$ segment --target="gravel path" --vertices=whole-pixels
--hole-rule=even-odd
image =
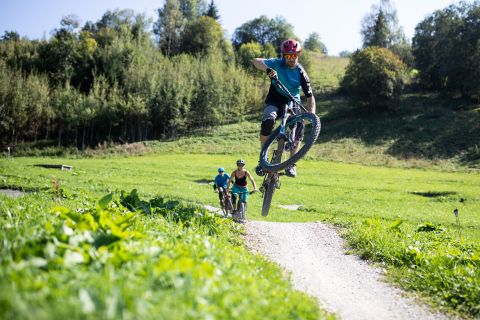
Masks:
[[[282,223],[251,221],[246,224],[247,236],[246,236],[248,248],[261,253],[291,272],[291,278],[295,287],[318,298],[321,305],[329,311],[336,313],[343,319],[446,319],[444,315],[432,313],[426,307],[418,305],[413,299],[405,297],[400,289],[391,286],[382,281],[382,273],[381,269],[373,267],[356,256],[344,254],[344,241],[331,226],[319,223]]]
[[[25,193],[23,192],[18,190],[6,189],[0,189],[0,193],[10,197],[15,198],[22,196]]]

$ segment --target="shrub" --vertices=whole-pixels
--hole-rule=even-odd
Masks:
[[[371,111],[381,111],[396,103],[403,89],[404,81],[404,76],[406,69],[404,63],[388,49],[376,47],[370,47],[360,51],[355,52],[352,56],[341,85],[350,97],[352,103],[357,104]]]

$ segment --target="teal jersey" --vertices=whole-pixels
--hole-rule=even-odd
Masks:
[[[265,59],[264,62],[266,66],[276,71],[280,82],[284,85],[297,100],[300,100],[300,94],[302,88],[306,97],[311,97],[313,94],[308,76],[304,68],[299,64],[293,69],[289,68],[285,63],[283,58],[274,58],[270,59]],[[271,86],[265,102],[274,104],[275,105],[282,105],[288,102],[288,95],[279,89],[272,85]]]

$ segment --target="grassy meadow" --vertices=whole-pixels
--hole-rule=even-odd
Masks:
[[[14,150],[14,158],[0,160],[0,187],[27,191],[23,197],[12,199],[0,194],[0,318],[73,318],[146,318],[160,314],[165,318],[271,318],[314,319],[331,317],[318,308],[316,301],[292,289],[280,268],[248,252],[242,245],[242,227],[211,215],[202,209],[203,205],[219,206],[211,184],[218,167],[223,166],[230,174],[237,159],[243,157],[252,173],[258,159],[259,111],[246,116],[240,123],[196,130],[176,139],[119,145],[105,144],[82,151],[48,144],[23,144]],[[441,309],[465,317],[478,317],[480,313],[480,155],[478,147],[480,112],[477,106],[431,94],[415,93],[404,95],[399,105],[383,113],[370,116],[350,105],[343,97],[327,94],[337,87],[348,60],[334,57],[319,57],[309,73],[317,93],[317,112],[323,121],[319,142],[299,164],[297,179],[282,178],[282,186],[274,195],[271,213],[266,219],[260,215],[262,198],[257,192],[249,198],[247,219],[277,221],[322,221],[339,226],[350,247],[349,251],[383,265],[391,282],[414,292]],[[36,167],[42,163],[66,164],[75,167],[72,172]],[[281,205],[300,205],[297,211],[284,210]],[[456,208],[459,213],[459,220],[452,214]],[[261,178],[255,176],[257,184],[261,185]]]
[[[480,278],[478,264],[480,258],[478,244],[480,240],[480,175],[470,172],[446,172],[438,170],[394,168],[313,160],[303,160],[298,165],[298,179],[283,178],[281,188],[275,195],[270,215],[266,219],[260,216],[262,198],[258,193],[249,197],[248,218],[275,221],[324,221],[344,227],[346,237],[355,251],[366,258],[383,263],[401,286],[419,291],[437,304],[467,315],[478,314],[478,303]],[[18,158],[1,161],[0,183],[5,187],[35,191],[33,194],[12,202],[32,199],[39,194],[52,194],[55,183],[60,191],[59,201],[68,203],[74,211],[82,206],[86,195],[93,199],[109,193],[118,194],[123,190],[137,189],[141,198],[150,199],[161,195],[170,199],[180,199],[188,203],[205,204],[217,206],[217,198],[210,183],[216,173],[216,167],[224,166],[228,172],[234,169],[235,160],[242,155],[237,154],[167,153],[130,157],[115,157],[84,159],[62,158]],[[62,163],[74,166],[74,172],[58,171],[33,166],[39,163]],[[248,155],[246,159],[248,168],[252,169],[257,157]],[[298,211],[285,210],[280,205],[302,205]],[[460,219],[458,223],[453,214],[453,209],[458,209]],[[261,184],[261,178],[256,178],[257,184]]]
[[[5,319],[56,319],[64,317],[71,319],[138,319],[196,319],[200,318],[233,319],[295,318],[310,319],[326,319],[332,317],[320,310],[317,301],[303,293],[293,290],[280,268],[262,257],[249,252],[242,244],[242,227],[229,220],[217,217],[186,199],[193,200],[197,193],[204,200],[216,196],[210,188],[196,189],[201,184],[190,180],[200,177],[191,155],[182,157],[182,162],[174,170],[170,170],[177,162],[176,157],[166,156],[86,160],[31,158],[0,160],[0,185],[30,191],[15,200],[0,193],[0,318]],[[39,161],[43,163],[64,162],[74,166],[73,172],[34,167]],[[206,165],[201,171],[209,172]]]
[[[312,61],[307,71],[313,86],[314,93],[330,93],[337,89],[344,74],[349,62],[349,58],[345,58],[333,56],[326,56],[317,52],[308,52],[309,59]]]

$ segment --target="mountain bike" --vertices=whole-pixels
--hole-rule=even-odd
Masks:
[[[278,172],[294,164],[306,154],[316,141],[320,132],[321,125],[320,120],[315,114],[308,112],[304,106],[299,102],[279,80],[278,77],[272,78],[272,84],[284,92],[289,98],[289,102],[284,106],[284,110],[280,125],[272,132],[263,146],[260,153],[260,164],[265,173],[266,173],[260,189],[263,196],[262,215],[267,216],[269,211],[273,195],[276,189],[280,189],[280,177],[283,173]],[[287,158],[286,153],[291,152],[291,156]]]
[[[242,201],[242,194],[247,193],[253,194],[257,191],[255,190],[254,190],[250,192],[249,191],[243,192],[241,191],[237,193],[238,195],[237,207],[236,212],[233,216],[233,220],[237,222],[244,223],[246,222],[247,202]]]
[[[224,217],[228,217],[228,215],[234,216],[234,212],[232,200],[229,193],[226,189],[227,188],[219,187],[219,192],[222,194],[221,207]]]

